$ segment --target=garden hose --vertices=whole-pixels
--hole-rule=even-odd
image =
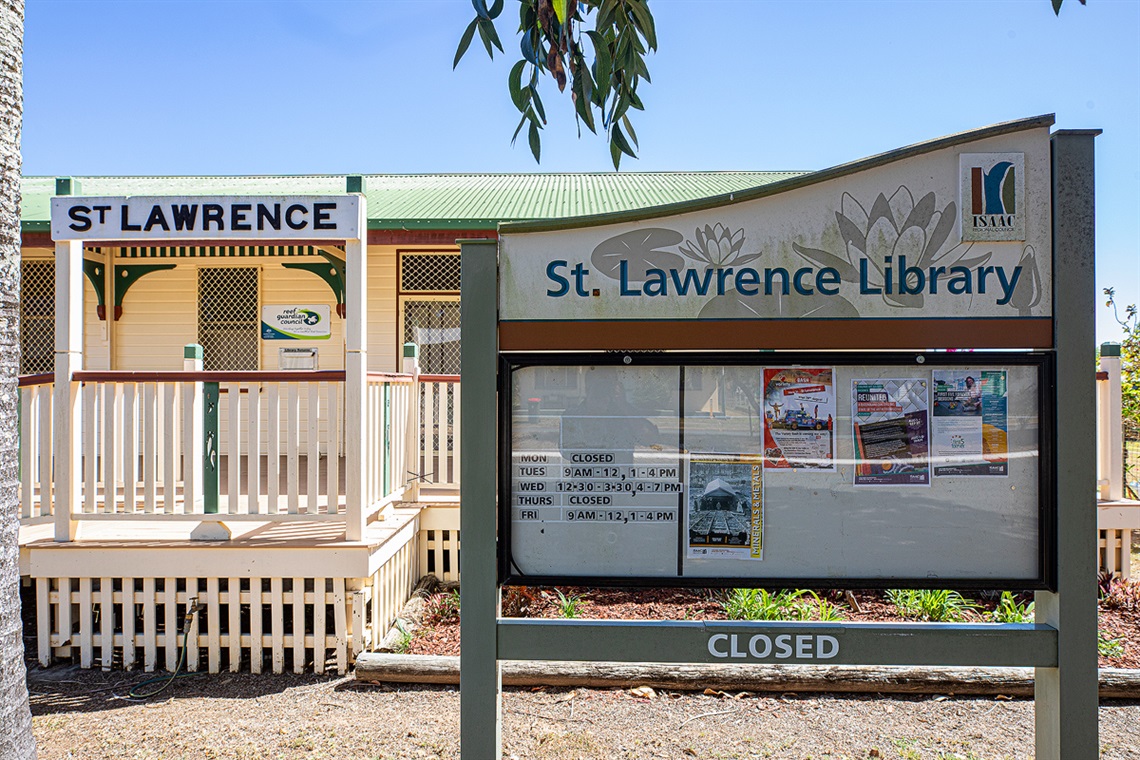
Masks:
[[[148,679],[132,687],[128,693],[127,698],[135,700],[144,700],[157,695],[167,689],[176,678],[203,675],[199,673],[181,672],[185,662],[187,642],[191,627],[198,612],[203,607],[196,598],[192,598],[190,605],[184,617],[182,639],[178,660],[175,670],[168,676],[162,676]],[[151,691],[143,693],[140,690],[147,686],[156,683],[162,683],[159,687]]]

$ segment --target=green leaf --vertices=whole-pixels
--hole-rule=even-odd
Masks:
[[[620,150],[613,140],[611,135],[610,145],[609,143],[611,157],[615,171],[620,169],[621,152]]]
[[[461,38],[453,63],[453,69],[457,67],[458,63],[466,52],[473,38],[476,27],[478,24],[478,19],[474,19],[468,26]]]
[[[493,61],[493,52],[491,42],[487,31],[489,25],[491,30],[493,33],[493,27],[490,22],[479,18],[478,23],[478,28],[479,34],[488,55]]]
[[[613,0],[603,0],[599,9],[598,15],[595,22],[595,27],[599,32],[614,26],[614,18],[617,7],[617,3]]]
[[[568,6],[571,0],[551,0],[556,16],[560,25],[565,25],[568,13]]]
[[[521,37],[520,42],[520,48],[524,59],[537,67],[539,64],[539,60],[535,51],[534,43],[531,32],[524,32]]]
[[[1061,8],[1063,0],[1052,0],[1052,4],[1055,15],[1059,15]]]
[[[530,87],[532,102],[539,118],[545,124],[547,120],[542,102],[538,92],[537,84],[532,84]]]
[[[477,15],[480,19],[489,20],[492,18],[487,8],[485,0],[472,0],[472,4],[475,10]]]
[[[532,121],[529,130],[529,143],[532,154],[534,156],[536,163],[540,163],[540,155],[541,149],[539,132],[536,123]]]
[[[488,35],[492,43],[498,48],[500,52],[505,52],[496,31],[494,24],[491,22],[484,22],[487,28]]]
[[[512,136],[511,141],[511,145],[513,146],[516,140],[518,135],[522,128],[524,124],[526,124],[529,119],[529,114],[526,112],[524,112],[522,117]]]
[[[652,15],[646,3],[642,0],[629,0],[629,7],[633,14],[638,26],[650,49],[656,50],[657,44],[654,20]]]
[[[597,82],[608,84],[610,80],[612,72],[612,61],[608,44],[603,36],[595,31],[586,32],[590,38],[593,45],[595,54],[594,65],[594,77]]]
[[[575,77],[573,88],[576,96],[574,102],[577,114],[586,125],[591,132],[596,133],[591,104],[591,84],[589,80],[589,73],[586,66],[582,65],[577,68],[581,75]]]
[[[635,131],[627,116],[622,116],[622,124],[628,133],[630,138],[633,142],[634,146],[639,147],[638,139]]]
[[[620,120],[625,114],[629,107],[631,101],[627,93],[623,91],[619,93],[619,95],[610,119],[613,122]]]
[[[504,0],[494,0],[487,14],[493,19],[498,17],[503,9],[504,4]]]
[[[617,145],[620,150],[631,157],[636,158],[635,152],[633,151],[625,137],[622,133],[619,126],[615,125],[611,132],[611,139],[612,143]]]
[[[525,108],[526,104],[523,94],[523,90],[521,80],[523,70],[527,64],[527,60],[519,60],[512,68],[509,75],[508,80],[509,89],[512,100],[516,108],[521,111]]]

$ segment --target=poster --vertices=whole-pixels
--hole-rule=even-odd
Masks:
[[[883,379],[853,379],[852,384],[852,415],[855,459],[854,486],[883,486],[930,485],[928,426],[929,384],[925,378],[887,378]]]
[[[834,472],[835,445],[833,432],[836,407],[833,379],[834,371],[830,368],[766,368],[763,373],[764,419],[764,467],[776,470],[798,469]]]
[[[261,336],[263,340],[328,340],[331,334],[330,307],[326,305],[288,306],[278,305],[263,305],[261,313]]]
[[[763,463],[760,457],[752,455],[694,453],[689,459],[687,478],[687,515],[688,557],[694,558],[759,560],[763,559]]]
[[[1007,375],[1005,370],[949,369],[933,371],[932,450],[935,476],[1008,476],[1008,430],[1007,407],[1008,398]]]

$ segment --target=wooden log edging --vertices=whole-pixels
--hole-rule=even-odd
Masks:
[[[1031,668],[993,668],[838,666],[833,667],[765,665],[689,665],[640,663],[503,661],[503,686],[535,686],[613,688],[641,686],[682,691],[712,689],[719,691],[924,694],[1033,696],[1033,672]],[[356,681],[373,683],[459,684],[459,656],[446,656],[361,653],[355,663]],[[1099,694],[1101,699],[1140,699],[1140,670],[1115,668],[1099,669]]]

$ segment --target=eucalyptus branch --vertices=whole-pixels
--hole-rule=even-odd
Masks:
[[[520,0],[520,58],[508,75],[508,91],[521,118],[512,138],[512,145],[526,125],[529,145],[536,162],[541,161],[541,131],[547,122],[537,85],[542,77],[549,77],[563,94],[569,86],[579,136],[583,125],[597,135],[599,121],[606,136],[615,169],[619,168],[622,155],[635,158],[639,142],[628,114],[629,109],[645,110],[637,91],[639,83],[651,81],[644,57],[657,49],[655,24],[646,0]],[[452,66],[457,66],[478,33],[489,58],[494,58],[494,48],[504,51],[494,26],[503,9],[503,0],[472,0],[476,15],[462,35]],[[530,80],[524,85],[522,76],[530,66]],[[592,30],[584,28],[591,15],[595,24]]]

